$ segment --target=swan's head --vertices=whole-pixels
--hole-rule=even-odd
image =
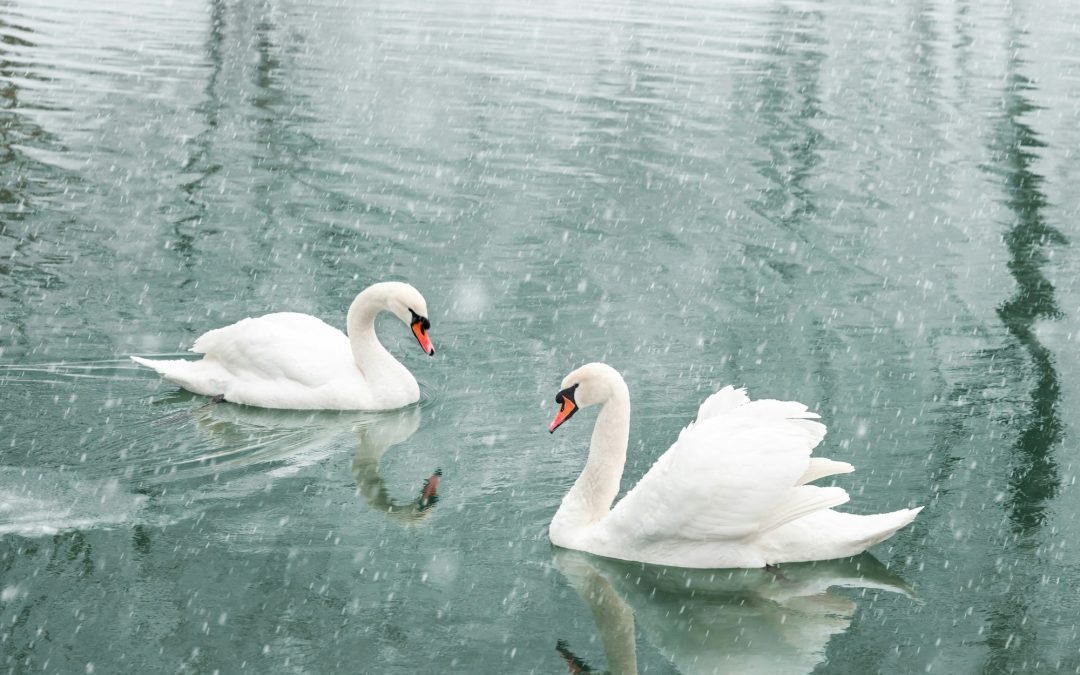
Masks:
[[[414,335],[422,348],[428,355],[433,356],[435,351],[429,335],[430,324],[426,302],[418,290],[409,284],[401,282],[383,282],[369,287],[368,291],[376,291],[382,298],[387,310],[391,312],[410,327]]]
[[[619,392],[627,396],[625,382],[615,369],[603,363],[589,363],[573,371],[563,379],[560,391],[555,399],[560,408],[548,431],[552,432],[571,417],[578,409],[603,403]]]

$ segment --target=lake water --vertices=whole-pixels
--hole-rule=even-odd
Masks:
[[[1080,672],[1080,426],[1080,255],[1080,4],[1054,1],[790,2],[367,2],[269,0],[0,0],[0,665],[6,673],[371,673],[739,673]],[[552,437],[547,431],[562,376],[590,360],[607,361],[624,372],[635,405],[625,491],[672,442],[706,395],[730,382],[759,397],[799,399],[821,413],[831,430],[819,452],[858,467],[836,481],[853,495],[845,510],[867,513],[925,504],[916,523],[857,559],[763,571],[692,572],[624,564],[551,548],[546,525],[583,464],[594,414],[582,413]],[[427,296],[437,357],[427,358],[396,319],[379,320],[382,339],[421,380],[420,405],[384,415],[277,412],[210,404],[129,363],[127,355],[180,355],[204,330],[268,311],[306,311],[342,327],[348,303],[369,282],[408,279]],[[419,502],[425,479],[442,470],[436,504]]]

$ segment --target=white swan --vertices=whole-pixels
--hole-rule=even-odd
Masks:
[[[399,282],[375,283],[356,296],[347,313],[347,335],[311,315],[286,312],[245,319],[225,327],[209,331],[196,340],[191,351],[203,354],[202,360],[151,360],[132,356],[131,360],[155,370],[164,378],[198,394],[223,397],[226,401],[268,408],[293,409],[389,410],[415,403],[419,398],[419,387],[413,375],[382,346],[374,331],[375,317],[387,310],[409,325],[424,351],[433,356],[426,302],[413,286]]]
[[[550,539],[555,545],[612,558],[688,568],[754,568],[776,563],[833,559],[854,555],[885,539],[912,521],[922,507],[872,515],[841,513],[830,508],[848,501],[847,492],[838,487],[820,487],[807,484],[822,477],[854,470],[850,464],[809,456],[825,434],[825,426],[801,403],[770,400],[750,401],[744,390],[726,387],[708,398],[699,409],[697,420],[682,431],[677,441],[623,499],[611,510],[624,466],[629,433],[630,403],[627,386],[616,370],[604,364],[592,362],[568,374],[555,401],[562,405],[550,427],[552,432],[582,407],[600,405],[585,468],[562,502],[550,525]]]

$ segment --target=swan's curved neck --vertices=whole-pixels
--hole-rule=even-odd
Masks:
[[[630,406],[629,394],[624,386],[614,388],[615,392],[602,406],[595,424],[588,457],[585,467],[575,483],[564,499],[552,523],[552,530],[562,528],[580,528],[595,523],[607,515],[618,491],[625,462],[629,436]]]
[[[380,379],[398,377],[402,371],[408,372],[385,348],[378,339],[375,332],[375,319],[380,312],[387,309],[385,301],[366,290],[359,294],[350,305],[347,316],[347,332],[354,360],[359,370],[370,383]]]

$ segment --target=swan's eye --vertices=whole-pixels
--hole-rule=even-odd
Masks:
[[[568,399],[572,403],[576,403],[574,399],[574,392],[580,384],[575,384],[563,390],[558,393],[555,398],[555,402],[560,405],[564,403],[564,399]]]
[[[419,324],[423,332],[430,329],[430,321],[425,317],[418,315],[415,311],[410,308],[409,310],[412,316],[411,325]]]

